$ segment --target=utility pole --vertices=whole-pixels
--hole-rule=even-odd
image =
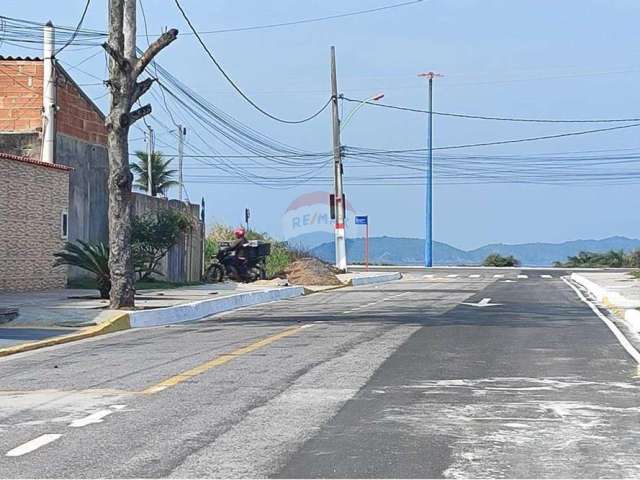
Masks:
[[[178,178],[179,186],[179,200],[182,201],[183,199],[183,192],[184,188],[183,183],[183,157],[184,139],[184,135],[186,135],[186,128],[183,129],[182,125],[178,125],[178,158],[179,180]]]
[[[152,166],[152,159],[154,151],[154,134],[153,129],[149,126],[147,126],[148,130],[147,159],[147,194],[150,196],[154,196],[153,187],[153,182],[152,175],[153,171]]]
[[[336,215],[335,224],[335,239],[336,267],[342,270],[346,270],[347,266],[345,232],[345,210],[343,188],[343,176],[342,153],[340,137],[340,125],[338,99],[337,77],[336,70],[335,47],[331,46],[331,80],[332,102],[332,121],[334,168],[335,202],[335,211]]]
[[[55,40],[55,33],[53,24],[50,20],[44,27],[43,62],[43,131],[41,161],[49,163],[55,163],[55,152],[56,130],[55,120],[56,114],[56,76],[54,52]]]
[[[157,55],[177,38],[178,32],[175,28],[162,33],[138,58],[136,50],[136,0],[108,0],[108,41],[102,45],[109,57],[109,78],[107,84],[111,95],[110,108],[105,123],[107,131],[107,148],[109,160],[109,176],[108,181],[109,203],[108,213],[109,221],[109,264],[111,285],[110,298],[110,309],[132,308],[135,304],[134,267],[131,244],[132,226],[132,189],[133,177],[129,164],[128,140],[130,127],[136,122],[152,111],[151,105],[147,104],[135,110],[131,109],[151,87],[155,79],[147,78],[138,82],[139,77],[144,74],[146,68]]]
[[[428,79],[428,108],[429,112],[428,117],[428,153],[426,183],[426,194],[425,198],[426,216],[425,247],[425,267],[433,267],[433,172],[433,81],[434,77],[441,77],[442,75],[432,72],[418,74],[419,77],[424,77]]]

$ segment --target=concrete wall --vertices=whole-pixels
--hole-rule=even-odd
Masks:
[[[0,134],[0,152],[26,157],[39,159],[40,155],[41,141],[37,132],[32,133],[16,132],[4,132]]]
[[[157,279],[177,282],[196,282],[201,280],[202,258],[203,227],[199,219],[200,206],[184,203],[177,200],[169,200],[164,198],[154,197],[138,193],[133,193],[133,215],[142,215],[170,208],[180,210],[190,214],[194,219],[194,227],[190,233],[183,235],[180,242],[171,249],[159,269],[164,274]]]
[[[95,242],[108,242],[108,192],[107,188],[108,174],[108,162],[106,146],[91,144],[58,132],[56,146],[56,163],[72,167],[69,184],[69,241],[81,240]]]
[[[2,174],[0,193],[0,292],[31,291],[65,287],[66,279],[66,267],[53,268],[54,259],[53,254],[61,250],[65,241],[62,237],[62,214],[68,207],[68,169],[31,160],[14,158],[0,154],[0,170]]]

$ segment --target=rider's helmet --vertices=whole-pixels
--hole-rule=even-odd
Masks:
[[[240,239],[244,237],[246,232],[245,233],[245,229],[241,227],[238,228],[234,230],[234,235],[236,239]]]

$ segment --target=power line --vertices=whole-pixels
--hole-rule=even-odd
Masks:
[[[331,98],[317,111],[311,115],[301,120],[286,120],[271,114],[256,104],[252,99],[247,96],[225,71],[201,38],[180,4],[178,0],[174,0],[177,7],[190,28],[204,50],[214,64],[228,82],[242,97],[246,101],[257,110],[264,115],[278,122],[289,124],[300,124],[312,120],[322,113],[328,106],[331,102]]]
[[[87,0],[85,5],[84,10],[76,27],[73,33],[69,39],[61,48],[54,52],[54,56],[58,55],[58,54],[72,43],[75,39],[77,35],[80,30],[83,23],[89,7],[91,0]]]
[[[312,18],[293,21],[243,27],[232,28],[197,32],[201,34],[216,34],[258,30],[267,29],[304,24],[321,22],[331,20],[374,13],[387,10],[408,6],[414,4],[420,3],[424,0],[415,0],[406,2],[369,9],[321,17]]]
[[[476,143],[457,145],[438,147],[433,148],[433,150],[444,150],[459,149],[475,147],[499,145],[518,143],[537,141],[544,140],[575,136],[612,131],[636,127],[640,126],[640,122],[634,124],[604,128],[565,133],[561,134],[549,135],[509,140]],[[394,153],[417,152],[426,152],[426,149],[409,149],[405,150],[387,150],[373,151],[376,153]],[[348,149],[353,147],[344,147]],[[360,153],[364,155],[368,153]]]
[[[498,121],[538,123],[617,123],[640,122],[640,117],[634,118],[610,119],[537,119],[527,118],[507,117],[487,116],[433,111],[434,115],[462,118]],[[428,110],[404,107],[378,102],[370,102],[373,106],[396,110],[425,114],[429,114]],[[352,99],[347,97],[341,96],[342,100],[355,103],[361,103],[363,100]]]

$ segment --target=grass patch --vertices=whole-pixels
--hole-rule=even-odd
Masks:
[[[628,273],[632,276],[632,277],[636,279],[640,279],[640,270],[635,270]]]

